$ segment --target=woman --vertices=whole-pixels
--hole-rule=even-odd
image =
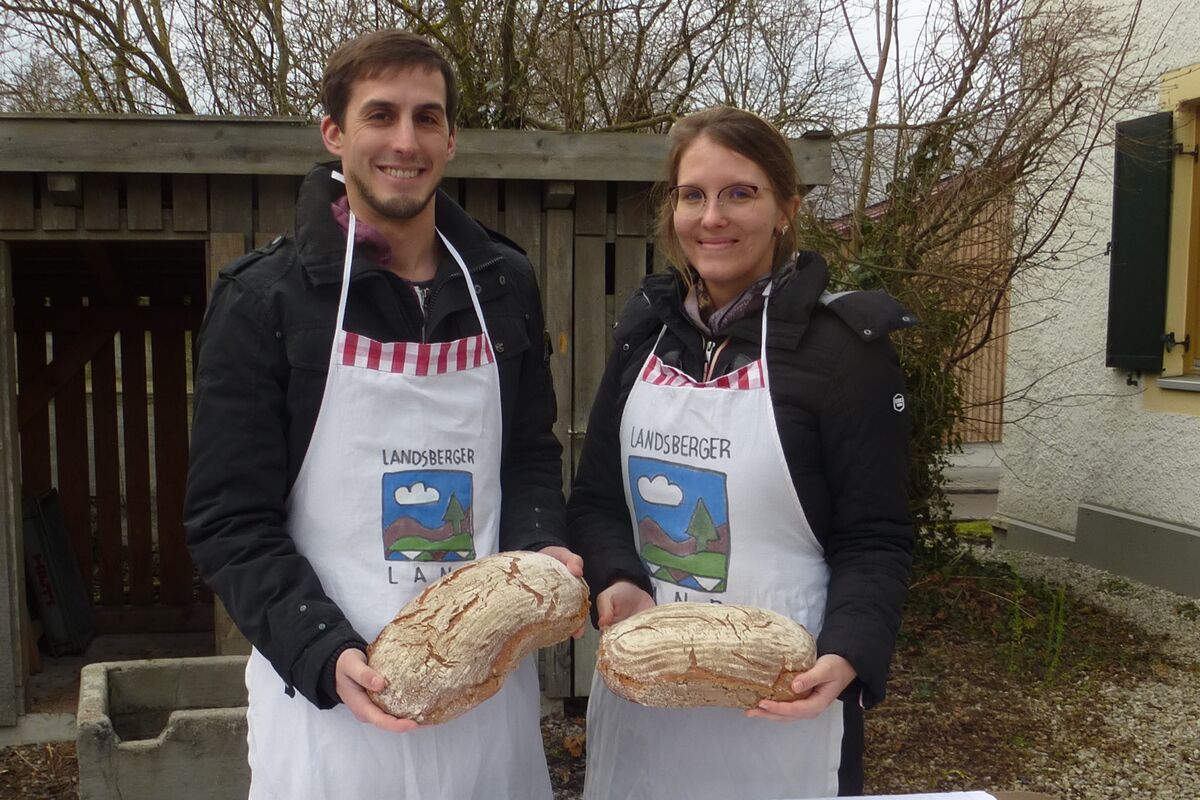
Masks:
[[[649,276],[619,316],[613,352],[596,398],[567,514],[576,551],[583,555],[601,629],[654,604],[681,601],[735,603],[766,607],[793,617],[818,636],[818,661],[792,684],[805,698],[791,703],[764,701],[755,709],[650,709],[624,701],[595,679],[588,709],[586,798],[790,798],[862,793],[862,708],[880,702],[905,594],[914,536],[906,499],[908,425],[903,377],[887,332],[913,323],[911,315],[883,292],[826,293],[827,267],[820,255],[796,249],[793,221],[800,204],[795,163],[786,141],[769,123],[746,111],[714,107],[676,123],[667,165],[669,187],[660,216],[659,237],[676,271]]]

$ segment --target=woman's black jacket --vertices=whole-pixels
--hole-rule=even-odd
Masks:
[[[915,321],[893,298],[881,292],[825,293],[828,267],[818,253],[800,252],[792,279],[775,289],[769,304],[767,356],[775,417],[793,485],[831,570],[826,613],[817,651],[843,655],[856,670],[865,706],[881,701],[905,597],[914,539],[907,497],[909,419],[903,375],[888,333]],[[594,403],[567,513],[573,548],[584,557],[586,580],[597,593],[621,576],[632,578],[649,591],[649,581],[637,552],[632,524],[625,500],[620,456],[619,425],[628,394],[663,325],[667,329],[656,351],[665,362],[698,379],[704,367],[706,338],[684,313],[682,283],[673,273],[648,276],[622,310],[614,335],[614,347]],[[759,357],[762,313],[752,313],[725,332],[731,341],[718,352],[714,376],[728,373]]]

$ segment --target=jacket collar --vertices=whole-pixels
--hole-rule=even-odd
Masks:
[[[828,267],[823,257],[813,251],[800,251],[797,255],[796,268],[791,278],[784,286],[773,289],[768,307],[768,324],[771,347],[795,349],[809,324],[813,311],[828,283]],[[683,284],[675,273],[650,275],[642,287],[653,311],[667,327],[678,335],[695,335],[696,329],[683,310]],[[756,343],[760,342],[762,332],[758,313],[730,325],[727,334]]]
[[[296,209],[296,241],[300,261],[312,285],[336,283],[341,281],[347,236],[333,217],[330,206],[345,193],[344,184],[332,177],[333,170],[341,168],[337,161],[317,165],[304,178],[299,190]],[[439,189],[434,197],[436,226],[456,248],[470,269],[479,267],[501,255],[487,232],[447,195]],[[383,267],[363,256],[356,250],[351,268],[353,276],[365,271],[381,271]]]

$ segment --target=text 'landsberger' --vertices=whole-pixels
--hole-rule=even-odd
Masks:
[[[475,452],[473,448],[464,447],[462,448],[436,449],[382,449],[382,457],[384,466],[401,465],[419,467],[428,467],[452,465],[475,464]]]
[[[731,443],[730,439],[718,437],[706,437],[683,434],[669,434],[632,426],[630,437],[630,448],[667,455],[713,460],[730,457]]]

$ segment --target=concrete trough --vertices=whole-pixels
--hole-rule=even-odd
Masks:
[[[89,664],[82,669],[77,722],[77,749],[80,800],[219,800],[246,797],[248,792],[245,656],[209,657],[143,660]]]

